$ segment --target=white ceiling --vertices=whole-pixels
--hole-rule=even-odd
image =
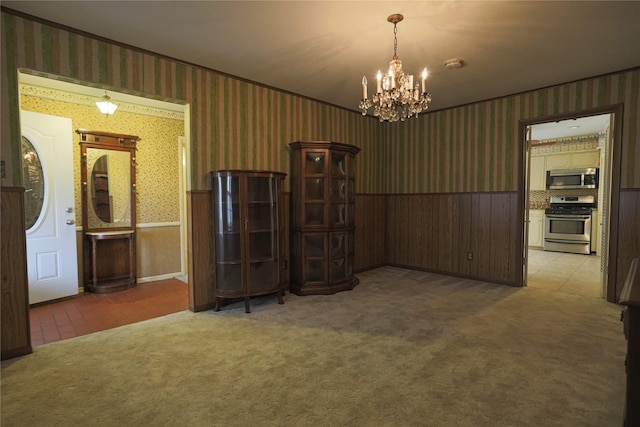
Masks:
[[[610,121],[610,114],[604,114],[602,115],[592,116],[538,124],[532,126],[531,140],[542,140],[568,137],[600,133],[605,131],[609,125]]]
[[[2,6],[122,43],[356,111],[362,92],[361,81],[363,74],[373,83],[377,69],[386,69],[393,54],[393,25],[387,22],[387,15],[401,12],[406,18],[398,24],[398,56],[403,62],[405,71],[418,75],[425,66],[429,69],[428,89],[433,96],[432,111],[632,68],[640,66],[640,2],[630,1],[222,1],[2,1]],[[459,70],[447,70],[443,64],[450,58],[461,58],[467,64]]]

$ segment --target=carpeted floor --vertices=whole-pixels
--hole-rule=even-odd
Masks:
[[[3,426],[179,426],[621,426],[625,385],[624,370],[625,344],[618,306],[600,299],[530,288],[517,288],[388,267],[359,274],[361,283],[352,291],[329,296],[300,297],[287,293],[284,305],[278,305],[274,295],[252,299],[252,314],[245,314],[242,302],[224,308],[219,312],[192,313],[187,311],[35,348],[34,354],[2,362],[1,421]]]

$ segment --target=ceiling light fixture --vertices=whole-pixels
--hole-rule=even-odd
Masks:
[[[109,115],[113,115],[116,110],[118,107],[117,105],[111,102],[111,98],[108,96],[106,91],[105,90],[105,95],[103,96],[101,101],[96,101],[96,105],[102,114]]]
[[[397,23],[403,20],[403,14],[392,14],[386,20],[394,25],[394,54],[387,73],[383,76],[381,71],[377,71],[377,90],[371,101],[367,96],[367,80],[365,75],[362,80],[363,98],[358,105],[364,116],[369,108],[374,107],[373,115],[378,117],[381,122],[386,120],[392,122],[409,118],[413,116],[417,117],[419,113],[427,110],[431,101],[431,95],[426,90],[427,68],[422,71],[421,87],[417,82],[414,87],[413,75],[406,75],[402,69],[402,64],[397,55]]]

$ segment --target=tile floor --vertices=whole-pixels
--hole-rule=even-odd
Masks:
[[[138,284],[134,287],[123,291],[105,294],[81,293],[77,296],[48,304],[37,305],[30,308],[31,339],[33,347],[52,342],[58,341],[170,314],[188,309],[188,292],[186,284],[176,279],[171,279]]]
[[[602,298],[602,284],[601,280],[602,274],[600,270],[601,257],[594,255],[584,255],[545,251],[537,249],[528,249],[528,276],[527,285],[532,288],[538,288],[554,292],[560,292],[596,298]]]

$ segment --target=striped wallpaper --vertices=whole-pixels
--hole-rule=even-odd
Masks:
[[[519,160],[517,153],[519,120],[624,103],[622,145],[621,188],[640,188],[640,68],[630,71],[540,90],[427,114],[417,120],[395,123],[387,128],[385,139],[388,143],[389,175],[396,179],[389,179],[383,191],[388,193],[517,191],[516,173]]]
[[[165,100],[190,104],[192,185],[194,189],[206,189],[206,174],[209,170],[227,168],[266,169],[290,173],[288,143],[298,140],[331,140],[359,146],[356,191],[360,193],[476,192],[516,190],[517,138],[518,120],[624,102],[624,114],[622,150],[622,188],[640,188],[640,150],[638,140],[640,136],[640,69],[422,115],[417,120],[388,124],[345,110],[222,75],[209,70],[101,41],[2,12],[1,82],[2,158],[7,176],[2,185],[20,185],[17,68],[23,68],[56,76],[63,79]]]
[[[3,12],[2,17],[2,109],[2,157],[7,175],[2,185],[20,185],[19,137],[16,69],[24,68],[66,80],[164,100],[190,104],[192,189],[206,189],[206,174],[209,170],[234,168],[261,169],[290,172],[289,143],[298,140],[330,140],[356,145],[362,149],[359,161],[357,192],[379,192],[384,182],[379,162],[385,157],[379,123],[359,114],[222,75],[209,70],[86,37]]]

